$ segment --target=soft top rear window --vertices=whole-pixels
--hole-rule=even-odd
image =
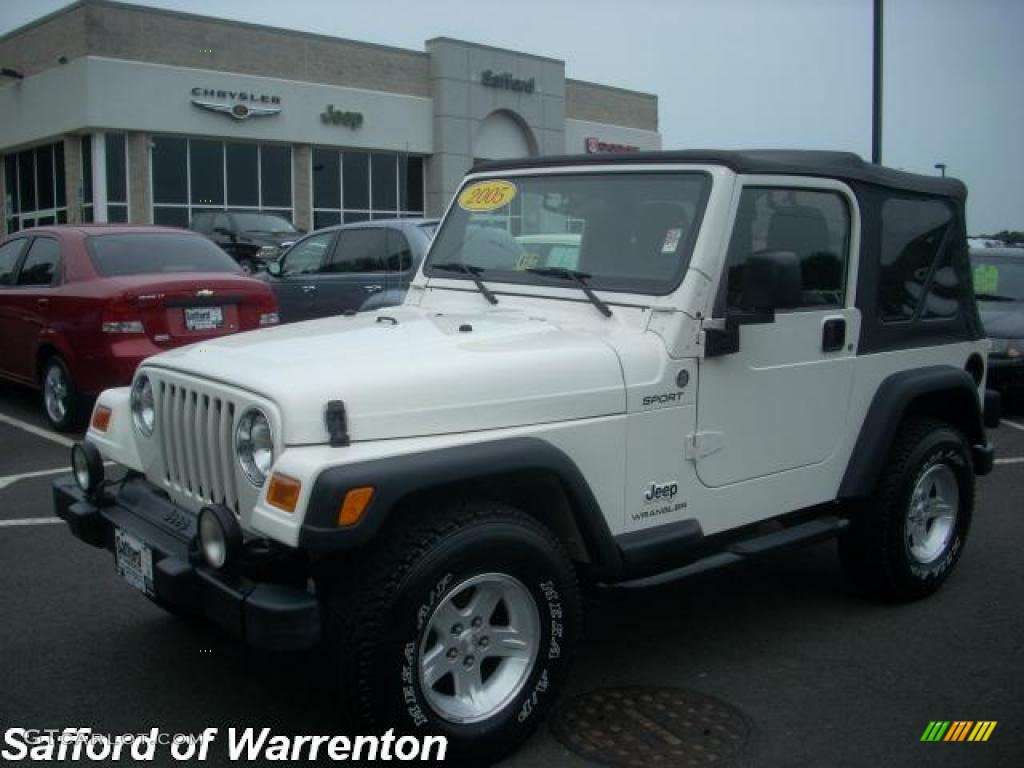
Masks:
[[[96,271],[105,277],[193,272],[220,272],[239,273],[240,269],[234,260],[212,242],[201,236],[183,234],[154,232],[115,234],[88,237],[87,247]]]

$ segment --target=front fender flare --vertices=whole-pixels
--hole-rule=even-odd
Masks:
[[[561,450],[540,438],[519,437],[459,446],[329,468],[319,474],[312,489],[306,515],[299,534],[299,546],[313,550],[347,550],[363,545],[375,536],[398,503],[410,494],[513,472],[539,470],[550,472],[560,481],[570,501],[575,522],[592,561],[603,570],[618,572],[621,566],[621,558],[603,513],[588,483],[575,463]],[[373,499],[360,522],[353,526],[342,528],[336,522],[339,508],[348,490],[366,486],[375,487]]]

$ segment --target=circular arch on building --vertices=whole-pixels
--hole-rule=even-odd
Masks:
[[[475,160],[513,159],[535,157],[539,155],[538,143],[531,129],[521,116],[510,110],[498,109],[491,113],[480,122],[473,141],[473,156]]]

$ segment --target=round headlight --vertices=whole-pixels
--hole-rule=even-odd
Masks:
[[[273,465],[274,459],[273,437],[270,422],[266,415],[260,409],[250,409],[242,415],[236,433],[236,451],[240,465],[248,479],[257,487],[262,486]]]
[[[155,404],[151,382],[146,375],[142,374],[137,377],[132,387],[130,400],[133,424],[137,430],[145,437],[150,437],[153,433],[155,425]]]

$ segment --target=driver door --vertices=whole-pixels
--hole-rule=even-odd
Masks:
[[[747,178],[741,190],[714,315],[720,324],[726,317],[740,318],[739,349],[700,360],[697,434],[692,449],[700,482],[709,487],[722,487],[826,462],[844,436],[853,381],[855,345],[859,335],[859,312],[853,307],[855,276],[850,255],[859,241],[856,203],[844,186],[832,181],[785,179],[784,185]],[[752,270],[744,270],[751,255],[784,252],[789,264],[800,267],[787,298],[771,312],[752,312],[744,294],[756,295]]]

